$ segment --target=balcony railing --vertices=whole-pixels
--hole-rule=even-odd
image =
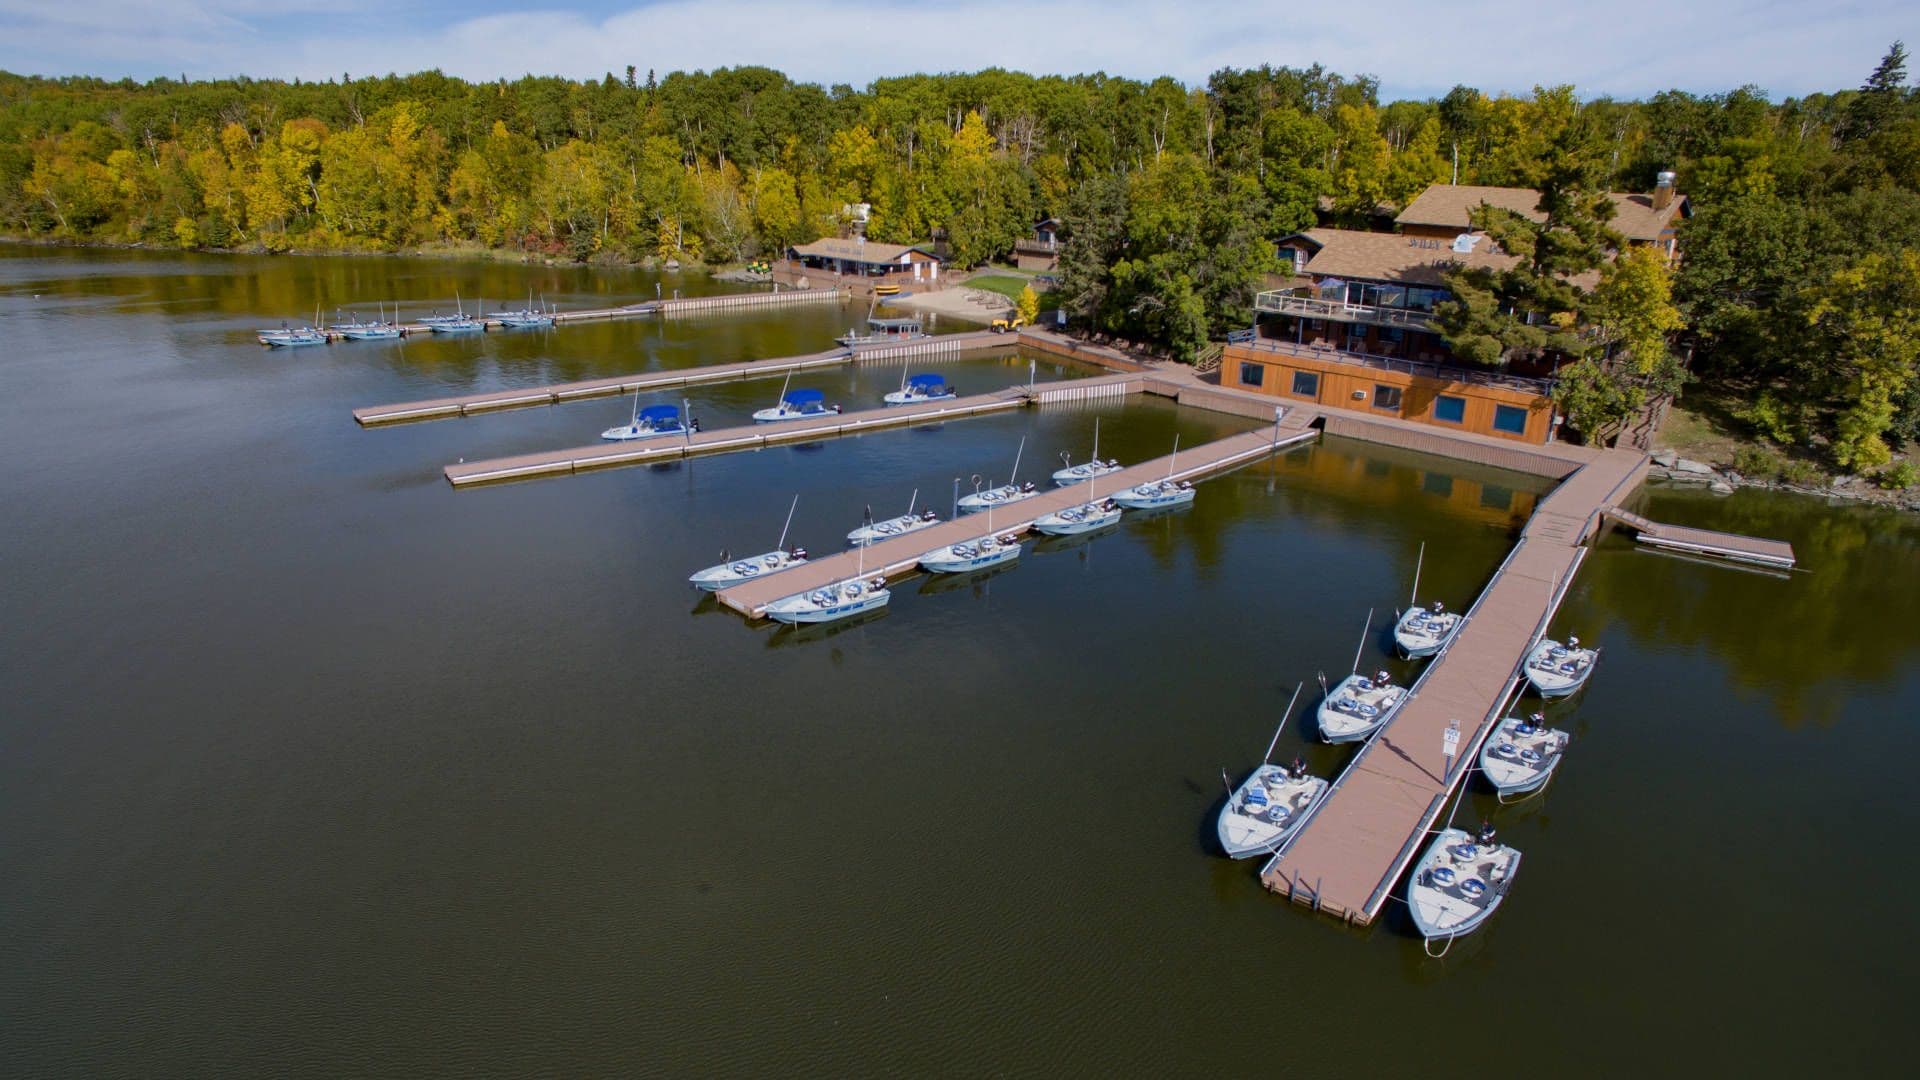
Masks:
[[[1527,377],[1450,365],[1338,349],[1327,343],[1301,344],[1276,339],[1260,338],[1247,331],[1233,331],[1228,338],[1232,347],[1395,372],[1453,382],[1496,387],[1543,395],[1551,393],[1554,380]]]
[[[1019,254],[1049,255],[1056,254],[1060,251],[1063,245],[1057,241],[1047,241],[1023,238],[1015,240],[1013,247],[1015,252]]]
[[[1431,331],[1434,320],[1430,313],[1411,309],[1389,308],[1299,296],[1279,290],[1259,293],[1254,308],[1261,312],[1344,322],[1355,322],[1417,330]]]

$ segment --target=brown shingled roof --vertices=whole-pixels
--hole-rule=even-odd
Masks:
[[[1310,275],[1388,281],[1410,284],[1441,286],[1443,272],[1456,266],[1471,266],[1497,270],[1511,268],[1519,259],[1497,248],[1489,237],[1480,236],[1472,252],[1456,253],[1449,242],[1390,233],[1335,229],[1313,229],[1307,234],[1322,245],[1307,263],[1306,270]]]
[[[1468,185],[1431,185],[1394,219],[1398,225],[1469,229],[1471,211],[1483,202],[1512,211],[1536,222],[1545,218],[1537,209],[1538,193],[1531,189]],[[1687,202],[1684,195],[1677,194],[1665,210],[1653,210],[1651,195],[1632,193],[1610,193],[1617,213],[1609,225],[1629,240],[1650,242],[1658,239]]]
[[[910,251],[917,251],[932,258],[933,253],[917,245],[898,245],[848,239],[823,238],[807,244],[797,245],[793,249],[798,255],[840,259],[875,264],[895,264],[902,255]]]

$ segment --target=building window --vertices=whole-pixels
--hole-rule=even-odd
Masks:
[[[1376,384],[1373,393],[1373,407],[1377,409],[1388,410],[1398,413],[1402,404],[1402,388],[1380,384]]]
[[[1297,396],[1317,398],[1318,390],[1318,373],[1303,371],[1294,371],[1292,385],[1292,393]]]
[[[1379,340],[1385,343],[1399,344],[1403,341],[1405,334],[1404,329],[1397,327],[1377,327],[1375,331]]]
[[[1448,423],[1464,423],[1466,400],[1463,396],[1440,395],[1435,398],[1434,415],[1436,420]]]
[[[1367,351],[1367,342],[1364,330],[1353,328],[1349,333],[1346,343],[1346,351],[1356,353],[1363,353]]]
[[[1242,386],[1251,387],[1259,387],[1263,385],[1265,365],[1248,362],[1241,362],[1239,370],[1239,381]]]
[[[1524,434],[1526,428],[1527,412],[1524,408],[1508,405],[1496,405],[1492,425],[1494,430],[1512,434]]]

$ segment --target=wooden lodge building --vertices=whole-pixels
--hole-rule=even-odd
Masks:
[[[1014,240],[1013,251],[1016,266],[1023,271],[1048,272],[1058,269],[1060,254],[1065,242],[1059,237],[1063,225],[1057,218],[1048,218],[1034,225],[1032,236]]]
[[[1434,325],[1433,308],[1450,297],[1442,275],[1454,267],[1510,268],[1519,261],[1470,225],[1469,214],[1484,201],[1539,220],[1537,193],[1527,189],[1432,185],[1396,217],[1397,233],[1315,227],[1280,241],[1277,251],[1291,271],[1284,286],[1258,294],[1254,328],[1232,334],[1222,358],[1221,384],[1294,401],[1384,415],[1528,443],[1549,442],[1558,423],[1550,397],[1550,372],[1507,372],[1457,364]],[[1632,245],[1653,245],[1673,259],[1677,220],[1689,212],[1687,200],[1674,191],[1672,173],[1661,173],[1660,184],[1652,194],[1613,194],[1616,214],[1610,225]]]
[[[913,290],[940,289],[941,259],[924,246],[879,243],[856,236],[848,238],[827,238],[789,247],[783,260],[772,265],[772,276],[775,284],[799,288],[846,288],[858,294],[871,295],[875,286],[891,285]]]

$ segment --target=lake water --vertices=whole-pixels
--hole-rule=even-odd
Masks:
[[[907,580],[879,619],[815,632],[751,626],[687,589],[684,576],[719,556],[771,547],[795,493],[794,539],[829,552],[864,513],[950,505],[955,478],[1004,478],[1022,436],[1028,477],[1086,456],[1098,416],[1102,451],[1132,462],[1251,426],[1155,399],[1031,411],[823,443],[461,492],[439,476],[446,462],[584,444],[629,414],[630,398],[362,431],[353,406],[817,350],[864,312],[838,308],[570,326],[551,332],[263,351],[250,332],[326,305],[543,297],[567,308],[718,288],[699,277],[401,260],[201,257],[0,248],[0,599],[0,1072],[8,1075],[691,1074],[1481,1074],[1536,1060],[1560,1074],[1890,1072],[1917,951],[1904,915],[1919,808],[1904,794],[1920,713],[1920,525],[1910,516],[1749,491],[1725,499],[1655,488],[1641,508],[1654,518],[1789,539],[1805,570],[1786,579],[1650,554],[1613,535],[1586,562],[1555,625],[1605,648],[1593,685],[1549,714],[1576,739],[1549,792],[1515,807],[1476,790],[1458,815],[1491,818],[1527,858],[1511,898],[1485,930],[1428,960],[1399,906],[1364,933],[1288,906],[1211,848],[1224,767],[1238,778],[1257,760],[1294,685],[1349,663],[1373,608],[1362,664],[1392,667],[1381,625],[1405,601],[1423,541],[1422,597],[1467,606],[1544,488],[1538,481],[1335,439],[1201,483],[1196,505],[1077,543],[1032,544],[1014,568],[973,582]],[[741,422],[780,388],[760,380],[687,393],[707,426]],[[851,407],[875,400],[901,373],[875,366],[806,379]],[[940,364],[964,393],[1025,379],[1024,358]],[[1331,775],[1350,756],[1294,723],[1275,752]]]

